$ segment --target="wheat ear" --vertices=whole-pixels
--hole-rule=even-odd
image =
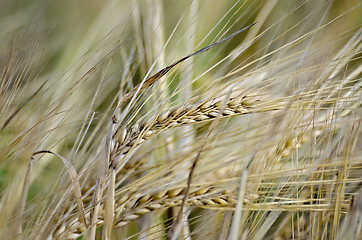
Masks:
[[[164,130],[184,125],[213,120],[218,114],[223,101],[217,99],[213,99],[198,105],[185,105],[169,110],[164,111],[157,115],[144,120],[140,120],[139,123],[134,124],[130,129],[122,128],[118,129],[113,136],[113,150],[111,154],[113,159],[126,155],[130,150],[136,147],[154,135]],[[254,105],[259,101],[245,95],[244,97],[234,98],[229,98],[223,111],[221,116],[225,117],[246,114],[256,111]]]
[[[133,197],[127,197],[118,199],[115,203],[115,228],[121,227],[126,225],[130,222],[144,215],[153,211],[165,209],[171,207],[180,206],[184,193],[185,188],[182,187],[149,194],[143,196]],[[230,190],[226,191],[222,190],[217,190],[213,187],[203,187],[192,190],[186,204],[189,206],[193,206],[214,209],[233,209],[236,203],[235,194],[231,193]],[[64,224],[56,231],[55,238],[60,239],[75,239],[81,236],[86,229],[79,219],[73,219]],[[101,203],[100,208],[100,214],[98,219],[96,222],[97,226],[103,225],[104,206]],[[247,203],[256,198],[253,194],[245,198],[244,202]]]

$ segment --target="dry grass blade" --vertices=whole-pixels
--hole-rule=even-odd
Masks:
[[[66,167],[67,170],[70,176],[73,186],[74,196],[76,200],[77,204],[79,208],[79,213],[81,217],[82,223],[86,225],[87,227],[87,223],[86,218],[84,214],[84,207],[82,199],[81,189],[78,176],[76,171],[74,167],[71,163],[71,162],[66,159],[60,155],[54,152],[47,150],[44,150],[40,151],[34,152],[32,157],[39,154],[45,154],[47,153],[55,155],[61,159]]]
[[[137,92],[141,92],[152,85],[167,73],[174,67],[186,60],[194,56],[207,51],[220,44],[230,39],[246,30],[256,24],[257,23],[253,23],[222,39],[199,50],[180,59],[168,66],[162,69],[158,72],[146,80],[142,83],[138,85],[130,92],[123,96],[119,103],[119,107],[125,102],[131,99]]]
[[[29,162],[29,165],[27,170],[26,175],[24,179],[24,183],[22,191],[21,202],[20,207],[21,211],[20,216],[20,221],[18,222],[22,223],[24,221],[26,205],[26,200],[28,195],[31,178],[33,163],[34,159],[32,157]],[[19,228],[18,232],[19,236],[22,232],[22,224],[19,224]]]

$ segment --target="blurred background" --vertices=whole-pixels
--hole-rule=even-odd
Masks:
[[[34,153],[45,149],[56,152],[70,161],[78,172],[94,172],[91,158],[99,155],[99,146],[103,145],[113,114],[122,119],[127,119],[129,126],[142,116],[151,116],[161,109],[177,106],[186,102],[195,103],[205,100],[210,96],[222,95],[232,85],[265,96],[277,99],[293,95],[299,89],[315,84],[315,89],[321,87],[315,81],[335,60],[348,59],[339,76],[346,76],[360,69],[361,63],[361,28],[362,12],[360,0],[330,1],[289,1],[285,0],[253,1],[181,0],[115,1],[83,0],[75,1],[16,0],[10,1],[0,0],[0,65],[1,69],[0,116],[0,177],[1,215],[0,226],[2,235],[11,230],[19,217],[18,210],[24,195],[23,186]],[[40,223],[45,208],[67,178],[63,162],[52,155],[43,154],[40,158],[36,156],[29,179],[29,189],[26,199],[28,221],[23,224],[26,234],[31,234],[31,227]],[[188,60],[168,74],[164,80],[151,90],[150,97],[138,112],[126,112],[126,107],[116,108],[118,99],[131,90],[146,76],[150,76],[173,62],[234,32],[254,22],[255,26],[207,52]],[[167,148],[170,135],[176,149],[185,148],[204,135],[208,125],[198,128],[194,127],[164,136],[160,139],[155,139],[152,146],[158,149],[153,157],[159,164],[176,150]],[[357,72],[347,86],[359,86],[361,74]],[[216,158],[229,150],[220,147],[214,154]],[[310,143],[311,147],[304,151],[319,151],[318,144]],[[242,132],[241,122],[229,121]],[[276,143],[277,152],[289,144]],[[361,142],[356,140],[357,152],[361,153]],[[361,158],[358,157],[356,169],[360,171]],[[346,55],[340,53],[349,48],[353,49]],[[333,139],[338,133],[329,133],[328,137]],[[255,147],[259,141],[254,139],[250,145]],[[360,98],[355,110],[360,113]],[[250,156],[250,150],[238,156]],[[144,151],[150,150],[151,146],[147,144]],[[233,139],[231,135],[226,135],[224,139]],[[140,231],[136,227],[129,232]],[[210,164],[210,169],[219,166]],[[357,186],[352,193],[359,192]],[[223,130],[227,129],[225,120]],[[354,176],[359,183],[360,177]]]

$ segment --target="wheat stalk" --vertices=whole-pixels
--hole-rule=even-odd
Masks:
[[[201,122],[209,121],[215,118],[219,112],[222,101],[214,99],[194,106],[184,106],[163,112],[157,116],[148,119],[140,124],[135,124],[128,131],[120,129],[114,134],[113,139],[116,140],[114,145],[115,147],[111,154],[111,160],[120,155],[125,156],[131,149],[140,145],[145,141],[154,135],[164,130],[174,127]],[[244,97],[239,98],[229,98],[223,111],[221,116],[230,116],[250,113],[254,110],[253,105],[259,101],[250,102],[252,98]],[[127,173],[134,172],[137,167],[145,163],[141,160],[137,162],[126,163],[126,164],[123,168],[119,169],[116,178],[116,182],[119,182]],[[89,186],[82,190],[83,193],[88,192],[87,197],[83,199],[84,204],[89,205],[91,202]],[[163,208],[171,207],[170,204],[165,204]],[[77,234],[80,234],[81,228],[84,232],[85,227],[81,227]],[[69,226],[66,227],[62,226],[61,229],[69,229]],[[101,203],[100,208],[101,209],[105,208]],[[71,222],[73,226],[75,224],[74,219]],[[115,209],[119,209],[120,207],[115,206]],[[192,199],[196,204],[196,199]],[[208,203],[212,203],[211,199]],[[223,200],[219,199],[220,203]],[[117,211],[115,213],[117,216]]]

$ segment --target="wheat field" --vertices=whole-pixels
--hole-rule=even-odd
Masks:
[[[0,1],[0,217],[0,239],[231,239],[362,239],[362,147],[360,126],[362,118],[362,3],[357,0],[294,1],[280,0],[198,0],[70,1]]]

